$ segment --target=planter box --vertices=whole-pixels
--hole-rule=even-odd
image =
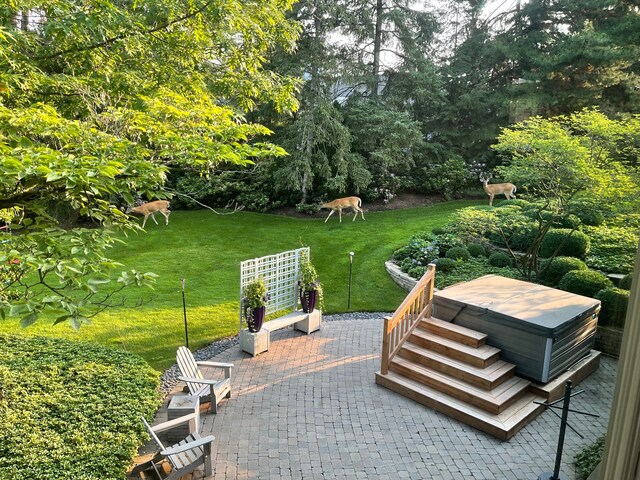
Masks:
[[[589,354],[594,344],[600,302],[594,299],[540,285],[493,275],[489,275],[450,287],[435,293],[433,301],[435,317],[487,334],[487,343],[502,350],[501,359],[516,365],[516,374],[539,382],[546,383]]]
[[[295,323],[295,328],[305,333],[309,334],[320,329],[322,314],[320,310],[314,309],[310,314],[304,314],[306,318],[303,320]]]
[[[260,331],[253,333],[245,329],[240,330],[240,340],[241,350],[255,356],[260,353],[267,351],[269,349],[270,335],[268,331],[263,328]]]

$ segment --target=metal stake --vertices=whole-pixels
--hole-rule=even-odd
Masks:
[[[186,347],[189,348],[188,330],[187,321],[186,303],[185,296],[185,278],[181,278],[182,301],[183,305],[184,325],[185,331]]]
[[[348,311],[350,308],[351,295],[352,277],[352,269],[354,252],[349,252],[350,260],[349,276],[348,295]]]
[[[562,413],[558,443],[555,462],[554,473],[546,472],[539,476],[538,480],[566,480],[566,477],[560,475],[560,468],[563,450],[564,439],[567,425],[567,421],[569,410],[569,406],[571,395],[572,384],[571,380],[567,380],[565,384],[565,391],[563,408]]]

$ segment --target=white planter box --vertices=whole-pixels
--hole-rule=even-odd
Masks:
[[[240,332],[240,340],[241,350],[255,356],[260,353],[267,351],[269,349],[270,335],[268,331],[264,329],[254,333],[250,332],[246,329],[242,329]]]
[[[308,334],[309,334],[320,329],[322,318],[322,312],[316,309],[315,309],[310,313],[305,315],[305,319],[296,323],[295,324],[295,328]]]

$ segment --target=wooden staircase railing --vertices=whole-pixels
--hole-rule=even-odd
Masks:
[[[422,319],[431,316],[432,305],[435,277],[435,264],[429,264],[425,273],[391,317],[385,317],[384,322],[381,368],[381,374],[387,375],[390,362]]]

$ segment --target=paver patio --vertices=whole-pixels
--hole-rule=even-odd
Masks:
[[[501,442],[485,434],[375,384],[373,375],[380,367],[382,316],[372,314],[370,319],[325,321],[320,331],[308,336],[290,329],[273,335],[269,351],[253,358],[233,347],[214,357],[215,361],[234,362],[232,398],[221,402],[218,415],[207,413],[201,416],[203,433],[217,436],[213,447],[214,474],[211,479],[356,479],[388,478],[481,479],[537,479],[542,472],[553,470],[560,420],[550,411],[546,411],[507,442]],[[566,435],[562,471],[570,480],[576,478],[573,457],[582,446],[589,444],[606,431],[615,382],[617,360],[602,356],[600,368],[578,386],[586,392],[573,398],[572,408],[600,414],[600,418],[569,414],[570,423],[585,439],[568,429]],[[193,479],[203,479],[203,472],[195,472]]]

